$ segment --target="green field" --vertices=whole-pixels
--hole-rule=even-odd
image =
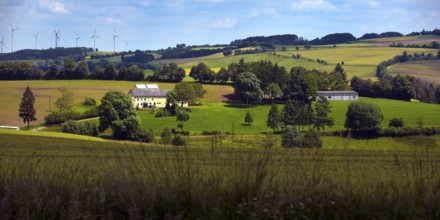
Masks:
[[[265,149],[256,146],[249,148],[230,148],[231,144],[206,141],[204,147],[192,147],[180,148],[150,144],[134,144],[115,142],[103,142],[30,136],[23,138],[19,135],[0,133],[0,214],[3,219],[27,218],[38,219],[111,218],[115,219],[144,218],[166,219],[173,218],[196,219],[226,219],[275,218],[294,219],[299,218],[320,219],[398,219],[402,218],[419,219],[440,219],[439,201],[440,165],[438,161],[440,154],[439,148],[411,145],[406,151],[386,150],[349,150],[352,139],[341,139],[338,149],[283,149],[279,148]],[[365,142],[364,146],[382,143],[380,139]],[[405,143],[407,140],[387,139],[387,143]],[[262,139],[252,138],[253,143]]]
[[[420,61],[404,63],[397,64],[389,67],[389,71],[393,76],[398,74],[403,75],[408,75],[413,76],[427,83],[433,83],[435,87],[435,85],[440,85],[440,60],[433,60],[429,61]]]
[[[244,105],[231,105],[227,103],[209,102],[207,106],[205,101],[202,106],[192,106],[190,114],[190,120],[183,123],[185,129],[193,132],[212,131],[219,131],[233,133],[241,133],[245,134],[254,133],[268,132],[273,131],[265,125],[270,105],[260,105],[248,108]],[[423,116],[425,126],[440,126],[440,105],[420,103],[421,102],[410,102],[382,99],[367,98],[361,97],[360,100],[378,105],[384,115],[382,126],[387,127],[390,119],[395,118],[402,118],[406,125],[416,126],[416,120],[419,116]],[[139,111],[138,114],[141,120],[142,127],[156,131],[160,131],[166,126],[176,128],[178,123],[175,117],[169,117],[155,118],[153,111]],[[335,119],[335,125],[331,128],[326,128],[326,130],[345,130],[344,125],[347,108],[350,102],[346,101],[340,102],[331,102],[332,108],[331,116]],[[253,124],[249,126],[244,124],[244,118],[247,111],[250,111],[253,115],[254,120]],[[279,108],[281,111],[282,107],[280,104]]]

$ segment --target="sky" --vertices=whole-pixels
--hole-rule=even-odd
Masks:
[[[153,50],[171,47],[181,43],[188,45],[227,44],[236,39],[241,39],[251,36],[267,36],[281,34],[295,34],[310,40],[333,33],[351,33],[357,38],[366,33],[379,33],[387,31],[396,31],[406,34],[413,31],[432,30],[440,27],[440,0],[363,0],[359,1],[343,0],[149,0],[0,0],[0,40],[4,38],[4,52],[11,52],[11,25],[17,29],[14,33],[14,46],[15,50],[36,48],[34,35],[38,35],[37,49],[55,48],[55,31],[61,31],[59,47],[74,47],[78,36],[78,46],[93,48],[93,40],[94,28],[100,38],[96,40],[96,47],[101,51],[113,51],[113,36],[115,30],[117,36],[115,45],[116,51],[135,50]]]

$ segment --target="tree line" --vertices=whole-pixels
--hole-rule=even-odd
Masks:
[[[20,50],[13,53],[6,53],[0,54],[0,60],[38,60],[57,59],[60,57],[69,57],[75,61],[84,60],[87,52],[94,51],[90,48],[81,47],[69,48],[57,47],[59,48],[53,48],[37,50],[30,49]]]

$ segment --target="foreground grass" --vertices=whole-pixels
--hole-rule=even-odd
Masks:
[[[82,218],[143,219],[147,218],[160,219],[184,218],[189,219],[292,219],[301,218],[324,219],[440,219],[440,195],[439,150],[428,147],[422,147],[408,151],[338,150],[265,149],[261,148],[236,149],[214,145],[203,147],[176,148],[168,146],[138,145],[123,143],[68,140],[46,137],[35,137],[21,138],[15,135],[0,134],[0,219],[67,219]]]

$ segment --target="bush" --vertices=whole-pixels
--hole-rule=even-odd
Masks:
[[[44,118],[46,124],[59,124],[65,122],[69,120],[77,120],[81,118],[81,113],[73,111],[74,110],[66,110],[62,111],[56,111],[51,113],[47,116]]]
[[[149,143],[153,141],[155,136],[153,131],[151,131],[140,129],[141,130],[136,131],[132,136],[131,140],[136,141],[147,143]]]
[[[162,144],[167,145],[171,143],[172,139],[172,134],[173,134],[171,129],[168,127],[164,127],[160,135],[161,136],[161,140]]]
[[[83,105],[88,106],[96,106],[97,102],[96,99],[88,97],[85,97],[85,99],[83,103]]]
[[[155,117],[167,117],[169,114],[168,110],[164,109],[161,109],[161,110],[155,113]]]
[[[409,127],[391,127],[380,130],[380,136],[395,137],[411,136],[420,135],[424,135],[428,136],[433,135],[440,134],[440,127],[422,127],[424,128],[417,127],[413,127],[407,126]]]
[[[202,131],[202,135],[220,135],[221,133],[221,131]]]
[[[311,148],[315,147],[320,148],[322,147],[322,140],[321,140],[319,132],[314,129],[309,129],[304,135],[302,138],[302,142],[301,140],[302,145],[301,147],[307,148]]]
[[[391,127],[404,127],[404,122],[402,118],[394,118],[392,119],[391,119],[388,126]]]
[[[175,146],[182,146],[186,145],[186,141],[184,140],[182,136],[177,134],[178,135],[175,135],[172,141],[172,144]]]
[[[97,106],[95,106],[87,110],[82,114],[81,118],[90,118],[99,117],[99,110]]]
[[[300,147],[301,145],[301,139],[298,131],[296,127],[288,126],[283,130],[282,136],[282,140],[281,144],[282,146],[287,148]]]
[[[67,133],[77,134],[82,135],[94,136],[94,137],[98,136],[98,131],[97,127],[94,123],[89,121],[83,122],[78,122],[71,120],[70,120],[63,124],[62,132]]]

